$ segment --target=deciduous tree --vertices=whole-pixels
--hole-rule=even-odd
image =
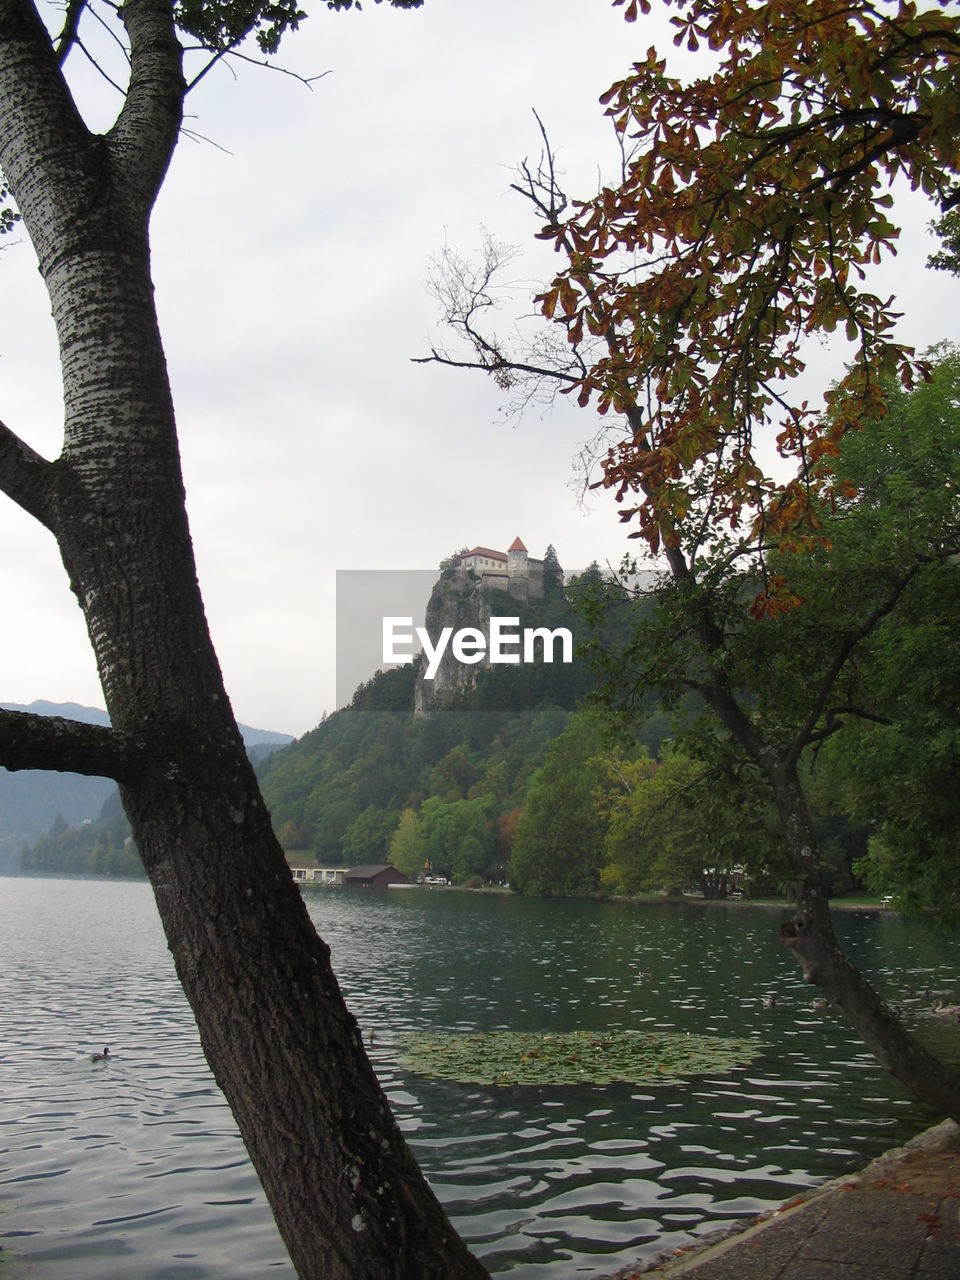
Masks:
[[[547,896],[586,893],[596,889],[602,865],[606,823],[599,812],[596,794],[605,781],[601,736],[594,720],[586,712],[574,716],[552,746],[542,768],[533,776],[513,843],[510,873],[511,885],[522,892]]]
[[[698,887],[707,898],[725,897],[733,884],[735,867],[761,873],[777,860],[776,826],[769,791],[763,787],[754,770],[740,768],[720,744],[713,742],[713,759],[697,758],[667,743],[657,763],[645,756],[621,768],[622,790],[611,800],[602,883],[615,891],[629,893],[652,889]]]
[[[870,714],[862,702],[845,703],[859,646],[889,617],[925,563],[950,557],[950,538],[928,527],[929,544],[908,536],[865,591],[849,578],[849,615],[820,647],[790,648],[791,630],[818,625],[802,608],[799,552],[828,556],[821,529],[828,512],[854,500],[857,489],[830,466],[849,432],[874,430],[886,411],[884,388],[894,376],[910,387],[923,363],[893,333],[893,303],[871,292],[868,272],[895,247],[892,185],[901,178],[928,195],[943,219],[960,205],[956,139],[960,113],[960,18],[955,4],[874,3],[734,4],[726,0],[663,0],[673,10],[677,43],[705,53],[709,71],[686,81],[668,74],[666,61],[652,48],[603,98],[617,141],[618,173],[594,197],[571,205],[558,180],[547,136],[539,165],[522,164],[514,187],[530,201],[564,265],[539,298],[544,315],[567,333],[568,353],[559,360],[536,359],[545,350],[510,352],[482,333],[483,303],[494,287],[487,273],[481,291],[447,289],[447,320],[468,348],[466,357],[435,350],[430,359],[481,368],[503,385],[530,380],[537,394],[547,378],[608,418],[613,441],[600,459],[602,481],[622,505],[621,519],[662,558],[661,643],[629,653],[621,694],[648,687],[693,688],[771,787],[783,831],[783,848],[798,887],[798,911],[781,929],[809,981],[818,983],[891,1072],[937,1110],[960,1119],[960,1079],[919,1048],[840,949],[832,929],[821,857],[798,769],[804,751],[835,731],[841,715]],[[845,334],[852,358],[847,372],[827,394],[827,412],[813,411],[792,389],[812,337]],[[788,478],[766,474],[755,449],[762,431],[773,432]],[[777,672],[793,669],[795,699],[765,675],[761,654],[778,651]],[[650,0],[617,0],[630,22],[651,9]],[[818,572],[833,573],[831,561],[819,559]]]
[[[0,427],[0,490],[53,532],[90,633],[112,729],[0,712],[0,761],[9,768],[50,768],[115,777],[151,884],[180,980],[194,1011],[205,1054],[234,1114],[298,1273],[302,1278],[477,1277],[486,1274],[451,1229],[397,1129],[331,971],[328,948],[316,935],[274,836],[228,702],[205,620],[185,510],[174,412],[154,305],[147,223],[181,129],[185,94],[184,45],[203,50],[193,81],[252,37],[266,53],[304,17],[294,0],[204,3],[193,0],[128,0],[111,12],[130,67],[119,115],[106,133],[91,131],[69,86],[70,58],[99,18],[83,0],[69,0],[60,33],[52,37],[31,0],[1,0],[0,5],[0,164],[36,253],[60,341],[65,421],[62,453],[52,461],[38,455],[7,426]],[[328,9],[350,9],[353,0],[326,0]],[[421,0],[389,0],[398,7],[415,7]]]
[[[585,373],[574,385],[580,403],[626,415],[630,429],[603,459],[604,481],[652,547],[690,545],[694,528],[706,539],[719,523],[735,528],[749,516],[759,537],[775,540],[805,520],[810,470],[848,428],[882,410],[881,374],[895,371],[909,385],[919,366],[912,349],[894,336],[896,309],[870,289],[869,268],[893,252],[899,235],[891,189],[898,178],[925,192],[943,216],[960,203],[955,137],[960,120],[960,17],[953,2],[923,8],[906,0],[837,6],[825,0],[794,6],[767,3],[745,6],[722,0],[664,0],[675,11],[676,43],[703,50],[716,64],[708,74],[686,80],[668,74],[667,62],[653,49],[602,97],[622,154],[618,179],[565,215],[553,179],[539,186],[544,238],[552,239],[568,263],[542,297],[542,312],[562,324],[575,351],[585,349]],[[823,415],[796,398],[790,383],[804,369],[809,336],[837,333],[849,339],[854,360],[826,399],[835,411]],[[757,430],[774,427],[779,451],[796,469],[788,481],[773,483],[755,457]],[[649,0],[617,0],[630,22],[651,9]]]

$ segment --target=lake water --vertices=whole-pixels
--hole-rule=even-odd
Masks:
[[[491,1270],[521,1280],[596,1277],[780,1202],[818,1181],[840,1175],[926,1127],[933,1118],[903,1096],[835,1015],[820,1013],[776,935],[777,913],[761,909],[608,904],[424,891],[379,894],[327,889],[308,895],[311,914],[329,944],[346,999],[373,1043],[371,1057],[417,1158],[462,1234]],[[178,987],[148,886],[140,883],[0,878],[0,1243],[9,1273],[49,1280],[230,1280],[294,1276],[230,1115],[202,1057],[192,1016]],[[485,1088],[420,1079],[398,1068],[396,1039],[410,1030],[497,1030],[706,1029],[756,1039],[759,1053],[751,1066],[659,1088],[630,1086]],[[853,956],[922,1033],[953,1058],[960,1057],[960,1030],[927,1014],[930,999],[960,997],[960,941],[886,914],[840,917],[838,929]],[[106,1065],[89,1060],[106,1043],[112,1052]],[[765,991],[776,991],[775,1008],[762,1007]]]

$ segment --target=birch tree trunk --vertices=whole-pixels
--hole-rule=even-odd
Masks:
[[[275,838],[228,702],[203,610],[186,516],[174,414],[153,299],[148,242],[148,219],[178,135],[185,89],[170,0],[126,0],[122,12],[130,41],[131,77],[124,108],[106,136],[89,134],[66,88],[50,38],[30,0],[0,0],[0,161],[37,253],[59,338],[65,410],[63,453],[53,463],[40,458],[7,427],[0,427],[0,488],[53,531],[87,625],[113,727],[105,730],[0,713],[0,763],[103,773],[116,777],[181,982],[194,1011],[207,1060],[229,1103],[301,1280],[447,1280],[487,1275],[453,1231],[397,1128],[332,973],[327,946],[318,938]]]

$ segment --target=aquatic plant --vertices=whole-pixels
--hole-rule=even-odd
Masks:
[[[690,1077],[710,1073],[724,1074],[753,1060],[763,1048],[758,1041],[707,1034],[672,1032],[606,1031],[596,1032],[581,1030],[563,1033],[498,1031],[483,1033],[420,1032],[405,1036],[399,1047],[400,1066],[417,1075],[484,1085],[550,1085],[626,1083],[637,1084],[677,1084]]]

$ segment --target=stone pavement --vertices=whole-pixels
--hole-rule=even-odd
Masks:
[[[960,1280],[960,1128],[948,1120],[899,1149],[886,1154],[858,1174],[842,1178],[793,1201],[742,1232],[634,1270],[621,1271],[613,1280],[631,1280],[642,1275],[664,1280],[682,1277],[686,1280]]]

